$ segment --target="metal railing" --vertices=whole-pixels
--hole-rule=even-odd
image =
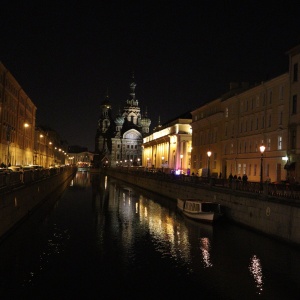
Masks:
[[[71,167],[67,166],[62,166],[60,167],[54,168],[50,168],[31,170],[27,170],[15,172],[11,172],[3,171],[5,172],[0,172],[0,193],[6,192],[8,190],[12,190],[10,189],[15,188],[22,187],[23,185],[27,185],[37,181],[42,180],[49,177],[54,176],[63,172],[69,168]]]

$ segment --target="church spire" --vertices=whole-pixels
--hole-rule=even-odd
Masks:
[[[135,100],[135,92],[136,84],[134,78],[135,80],[134,76],[134,72],[132,72],[132,81],[130,85],[130,96],[132,100]]]

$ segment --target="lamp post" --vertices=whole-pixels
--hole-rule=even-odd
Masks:
[[[265,146],[263,145],[260,146],[261,157],[261,161],[260,174],[260,189],[262,192],[263,188],[263,154],[265,150]]]
[[[182,164],[183,154],[180,155],[181,163],[181,174],[182,172]]]
[[[208,170],[207,175],[209,179],[210,177],[210,159],[212,152],[211,151],[207,151],[208,161]]]
[[[26,132],[26,128],[30,126],[29,125],[28,123],[24,123],[24,130],[23,145],[23,155],[24,157],[25,155],[25,160],[23,156],[23,165],[24,164],[26,163],[24,163],[26,159],[25,146],[25,140]]]

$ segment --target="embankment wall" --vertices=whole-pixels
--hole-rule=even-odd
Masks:
[[[5,192],[0,195],[0,240],[2,239],[40,205],[41,205],[58,189],[62,187],[66,187],[76,172],[76,168],[72,168],[70,167],[53,176],[18,187]]]
[[[139,187],[176,200],[177,197],[188,198],[197,198],[207,200],[213,200],[219,202],[222,206],[225,217],[229,220],[278,239],[295,245],[300,247],[300,205],[298,200],[286,199],[282,199],[273,197],[269,197],[263,194],[240,192],[242,191],[228,190],[209,185],[201,187],[195,187],[182,183],[165,181],[161,178],[152,178],[140,176],[136,176],[132,173],[120,172],[117,169],[109,168],[104,170],[105,174]]]

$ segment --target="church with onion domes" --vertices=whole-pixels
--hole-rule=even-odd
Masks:
[[[149,130],[151,122],[147,115],[147,109],[142,116],[138,100],[135,93],[136,85],[134,77],[132,75],[129,97],[124,104],[123,111],[119,110],[118,114],[113,118],[112,107],[108,94],[102,102],[100,109],[100,116],[98,120],[98,125],[95,140],[95,149],[94,164],[101,166],[137,166],[141,165],[142,157],[142,149],[143,137],[149,134]]]

